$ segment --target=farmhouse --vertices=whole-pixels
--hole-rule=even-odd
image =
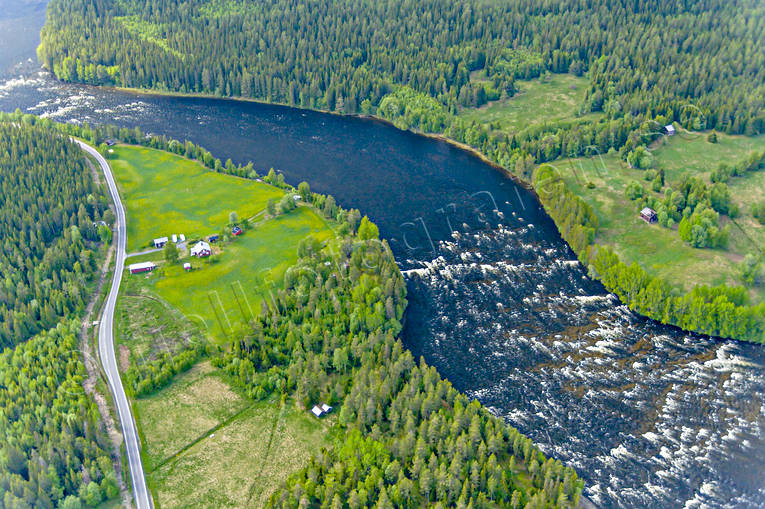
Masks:
[[[199,241],[196,245],[191,248],[190,252],[191,256],[202,257],[206,257],[211,255],[212,253],[210,246],[207,242]]]
[[[153,241],[155,248],[162,248],[169,241],[168,237],[162,237],[160,238],[155,238]]]
[[[648,223],[654,223],[658,221],[657,214],[654,210],[648,207],[646,207],[641,210],[640,215],[641,218]]]
[[[670,136],[674,135],[677,132],[672,124],[669,124],[665,126],[664,129],[667,135]]]
[[[152,262],[144,262],[140,263],[130,264],[128,268],[131,274],[135,274],[152,271],[156,268],[156,264]]]

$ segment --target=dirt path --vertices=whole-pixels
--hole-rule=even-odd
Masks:
[[[80,347],[86,369],[87,377],[83,383],[84,391],[95,400],[104,423],[108,435],[112,444],[112,461],[120,488],[120,496],[123,507],[132,508],[132,494],[123,479],[121,455],[121,447],[123,438],[113,417],[106,397],[96,389],[98,379],[100,375],[100,365],[93,351],[93,345],[90,339],[90,333],[93,316],[93,311],[109,274],[109,269],[114,253],[114,247],[110,246],[99,276],[99,282],[87,307],[80,335]],[[96,172],[90,160],[86,159],[91,169]]]

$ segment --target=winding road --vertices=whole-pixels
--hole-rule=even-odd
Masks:
[[[130,405],[121,382],[114,350],[113,327],[114,311],[124,268],[126,253],[126,216],[110,167],[102,155],[94,148],[81,141],[73,139],[81,148],[97,160],[103,171],[115,206],[117,219],[116,223],[117,227],[114,236],[116,243],[115,265],[111,288],[106,299],[99,327],[99,353],[102,365],[112,391],[114,402],[117,408],[126,448],[135,501],[136,509],[153,509],[152,501],[147,487],[140,455],[140,444]]]

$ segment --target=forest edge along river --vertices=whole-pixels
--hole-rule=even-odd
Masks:
[[[251,160],[261,174],[272,167],[283,172],[289,182],[309,181],[316,192],[333,194],[344,207],[357,207],[379,224],[382,235],[389,240],[408,285],[410,302],[404,335],[407,346],[434,366],[459,389],[477,399],[532,439],[544,452],[576,468],[586,481],[585,494],[602,507],[760,507],[765,505],[765,354],[755,345],[699,337],[635,316],[587,275],[533,195],[474,156],[447,143],[398,130],[381,122],[241,101],[140,94],[59,83],[38,68],[32,47],[26,58],[0,68],[12,68],[0,82],[0,111],[19,109],[64,122],[107,123],[190,141],[208,148],[217,157],[243,163]]]

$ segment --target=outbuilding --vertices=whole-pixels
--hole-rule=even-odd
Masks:
[[[333,407],[325,403],[322,403],[321,408],[324,414],[329,413],[333,410]]]
[[[169,241],[168,237],[162,237],[160,238],[155,238],[153,241],[155,248],[162,248]]]
[[[210,245],[206,242],[200,241],[191,248],[190,252],[191,256],[200,257],[198,258],[210,256],[212,253]]]
[[[208,241],[211,242],[215,242],[219,240],[219,235],[217,234],[213,234],[208,237]]]
[[[669,124],[665,126],[664,129],[667,135],[670,136],[674,135],[677,132],[672,124]]]
[[[129,265],[128,269],[131,274],[135,274],[152,271],[156,268],[156,264],[152,262],[140,262],[142,263],[137,263]]]
[[[323,413],[322,409],[318,406],[314,406],[311,410],[315,417],[320,418],[323,414]]]
[[[184,234],[180,234],[179,236],[180,242],[185,242],[186,240],[186,238]]]
[[[176,234],[172,234],[171,238],[173,243],[177,243],[178,242],[178,238]]]
[[[238,226],[236,226],[232,229],[232,233],[234,236],[238,236],[242,234],[243,233],[242,229]]]
[[[654,223],[658,221],[657,213],[652,208],[646,207],[641,210],[640,215],[641,219],[642,219],[648,223]]]
[[[187,262],[183,264],[183,269],[186,271],[190,271],[192,268],[190,263]]]

